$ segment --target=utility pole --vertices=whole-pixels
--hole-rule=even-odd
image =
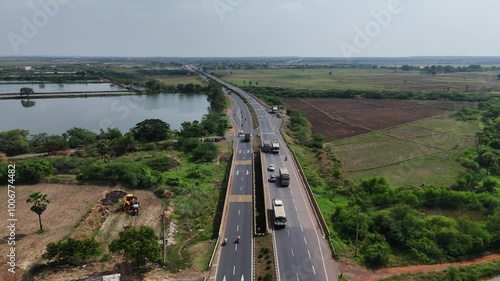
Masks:
[[[165,209],[163,209],[162,216],[162,222],[163,228],[162,226],[163,232],[163,261],[165,264],[166,260],[166,247],[167,241],[165,233]]]
[[[358,240],[359,236],[359,209],[357,210],[356,221],[356,234],[355,251],[355,256],[359,255],[358,254],[358,246],[359,238]]]

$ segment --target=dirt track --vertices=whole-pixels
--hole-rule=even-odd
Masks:
[[[389,268],[377,270],[369,270],[342,263],[338,263],[339,272],[342,272],[345,277],[352,281],[374,281],[396,275],[411,273],[431,272],[436,271],[441,271],[451,266],[465,266],[498,260],[500,260],[500,254],[493,254],[487,256],[468,261],[452,263],[448,263],[429,265],[422,265],[399,267]]]

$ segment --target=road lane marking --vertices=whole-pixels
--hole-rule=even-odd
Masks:
[[[303,227],[303,226],[300,222],[300,227],[302,232],[304,232]]]
[[[291,251],[292,257],[294,257],[294,252],[292,248]]]
[[[246,172],[246,175],[250,174],[249,173],[248,169]]]
[[[236,173],[236,175],[239,175],[239,170],[237,170]]]
[[[316,275],[316,271],[315,270],[314,265],[311,265],[314,273],[314,275]]]
[[[292,196],[292,200],[295,205],[295,200]]]
[[[238,245],[239,244],[235,244],[235,251],[237,251]]]
[[[242,210],[238,210],[238,217],[240,215],[240,211]]]
[[[233,266],[233,275],[235,275],[235,266]]]
[[[290,238],[290,233],[288,229],[287,230],[288,235]]]
[[[252,195],[230,195],[229,202],[242,202],[251,203],[252,201]]]
[[[311,258],[311,255],[309,250],[307,250],[309,258]]]
[[[296,277],[298,281],[300,281],[298,273],[296,273]]]
[[[238,224],[236,230],[238,233],[239,229],[239,225]]]
[[[307,241],[305,237],[304,236],[304,241],[306,245],[307,243]]]

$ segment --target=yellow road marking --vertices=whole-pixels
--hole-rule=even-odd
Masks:
[[[229,201],[232,202],[252,202],[252,195],[230,195]]]

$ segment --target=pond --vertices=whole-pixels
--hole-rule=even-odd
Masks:
[[[79,127],[98,132],[100,128],[119,128],[122,132],[126,132],[140,122],[146,119],[160,119],[170,124],[171,129],[180,129],[182,122],[187,121],[201,120],[203,116],[208,113],[209,105],[206,95],[198,94],[156,94],[154,95],[140,95],[108,97],[69,98],[22,100],[0,100],[0,125],[0,131],[15,129],[24,129],[29,130],[31,134],[41,133],[45,132],[49,134],[60,134],[73,127]]]
[[[21,88],[26,87],[32,88],[35,93],[60,92],[87,92],[110,91],[124,91],[125,89],[110,83],[99,83],[77,84],[39,84],[26,83],[22,84],[0,84],[0,94],[13,93],[18,94]]]

